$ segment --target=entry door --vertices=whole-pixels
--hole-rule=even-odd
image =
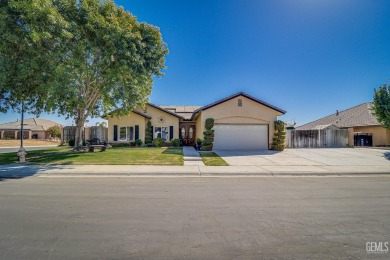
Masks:
[[[192,146],[195,142],[195,126],[193,125],[184,125],[180,127],[180,138],[182,142],[183,145],[187,145]]]

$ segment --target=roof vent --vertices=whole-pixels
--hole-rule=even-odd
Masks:
[[[340,111],[336,110],[336,116],[339,116],[339,112]]]

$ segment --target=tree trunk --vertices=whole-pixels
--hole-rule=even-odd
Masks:
[[[76,119],[75,121],[76,125],[75,140],[75,144],[73,150],[76,151],[82,151],[84,150],[83,145],[83,129],[85,121],[85,119],[83,116],[79,115]]]

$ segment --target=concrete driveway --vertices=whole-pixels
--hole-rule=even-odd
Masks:
[[[271,150],[257,151],[214,151],[232,166],[313,166],[349,166],[353,167],[366,166],[388,166],[390,172],[390,150],[386,150],[367,148],[321,148],[317,149],[287,149],[282,152],[270,151]]]

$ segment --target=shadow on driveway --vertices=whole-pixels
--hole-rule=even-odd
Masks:
[[[384,155],[384,157],[388,160],[390,160],[390,152],[385,152]]]

